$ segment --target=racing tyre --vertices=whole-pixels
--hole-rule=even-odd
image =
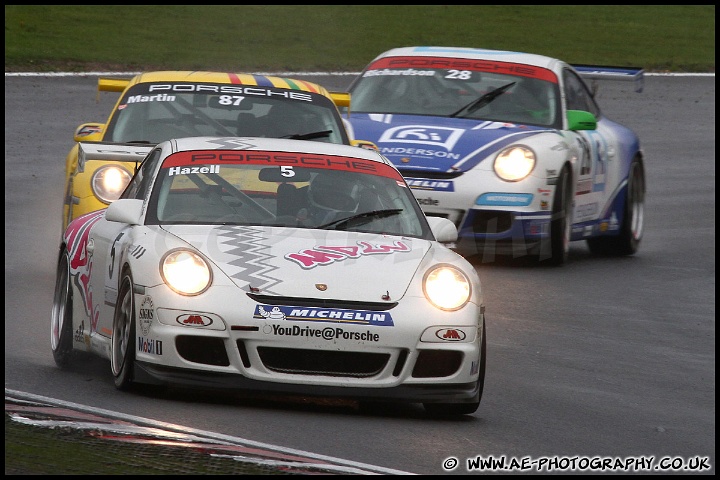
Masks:
[[[424,403],[423,407],[430,416],[437,417],[447,417],[473,414],[479,407],[483,393],[486,368],[486,335],[485,322],[483,318],[481,347],[480,354],[480,362],[478,376],[478,393],[477,400],[469,403]]]
[[[632,161],[628,175],[626,199],[623,212],[623,221],[618,236],[604,236],[586,240],[592,254],[605,255],[615,255],[620,256],[631,255],[637,252],[642,237],[644,226],[644,209],[646,185],[643,164],[637,156]]]
[[[569,249],[571,226],[570,215],[572,198],[571,175],[568,167],[566,166],[561,171],[558,177],[553,202],[553,206],[550,229],[550,240],[549,245],[545,243],[541,249],[539,260],[548,260],[551,265],[561,265],[567,262]],[[548,245],[550,251],[547,252]]]
[[[56,280],[51,317],[51,347],[55,363],[60,367],[65,367],[70,363],[73,353],[73,327],[72,320],[73,304],[69,259],[67,251],[63,250],[60,255],[58,262]]]
[[[116,387],[121,390],[128,390],[133,384],[135,353],[135,311],[132,275],[126,271],[123,275],[119,290],[118,298],[114,313],[111,346],[111,366]]]

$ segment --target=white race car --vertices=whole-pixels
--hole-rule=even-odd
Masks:
[[[147,384],[233,389],[424,404],[429,414],[448,415],[472,414],[478,408],[484,385],[486,349],[483,292],[474,266],[441,243],[457,239],[457,228],[448,219],[426,218],[402,176],[390,161],[376,151],[350,146],[308,141],[241,137],[196,137],[163,141],[147,154],[124,193],[106,209],[84,215],[69,223],[60,247],[51,323],[52,352],[59,367],[71,362],[75,350],[89,351],[108,359],[118,389]],[[99,158],[109,154],[106,144],[80,143],[80,149]]]
[[[350,85],[352,100],[348,114],[352,134],[373,142],[401,170],[426,214],[451,219],[460,231],[456,249],[466,255],[481,255],[483,260],[493,261],[496,255],[531,256],[558,265],[566,262],[570,241],[585,239],[592,253],[630,256],[636,252],[643,233],[645,188],[644,156],[636,133],[604,116],[584,78],[634,80],[640,90],[644,73],[641,68],[573,66],[557,59],[526,53],[480,49],[418,46],[392,49],[377,56]]]

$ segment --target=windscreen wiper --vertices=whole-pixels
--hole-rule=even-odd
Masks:
[[[358,221],[357,224],[360,225],[364,224],[375,218],[382,218],[399,214],[403,209],[396,208],[398,209],[386,209],[369,211],[360,213],[344,218],[333,221],[317,227],[319,229],[328,229],[332,227],[336,228],[341,225],[344,225],[352,221],[363,219],[363,221]]]
[[[487,105],[511,87],[515,85],[518,82],[511,82],[511,83],[501,86],[484,94],[477,99],[466,105],[450,115],[450,117],[456,117],[462,112],[466,110],[468,114],[472,113],[481,108]]]
[[[333,130],[322,130],[324,131],[319,131],[302,134],[296,134],[286,135],[279,138],[293,139],[304,140],[309,140],[317,138],[329,137]]]

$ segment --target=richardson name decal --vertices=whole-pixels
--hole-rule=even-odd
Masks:
[[[379,334],[368,331],[361,332],[357,331],[347,331],[341,328],[337,327],[314,328],[308,327],[301,327],[297,325],[290,326],[272,325],[266,325],[263,330],[264,333],[279,336],[318,338],[330,341],[345,340],[355,341],[380,342]]]
[[[392,316],[387,312],[370,311],[337,309],[329,308],[313,308],[290,306],[279,306],[257,305],[254,313],[253,318],[258,319],[264,318],[270,320],[306,321],[356,324],[378,326],[394,326]]]

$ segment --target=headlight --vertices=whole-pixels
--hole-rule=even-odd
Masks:
[[[130,181],[132,176],[128,171],[121,167],[114,165],[107,165],[97,169],[93,175],[91,183],[92,190],[95,196],[101,201],[107,204],[111,203],[118,198]]]
[[[450,265],[438,265],[426,273],[423,283],[423,288],[426,298],[436,307],[443,310],[456,310],[462,308],[469,300],[471,293],[471,286],[467,277],[458,269]]]
[[[204,259],[199,255],[189,250],[180,249],[170,252],[161,260],[160,268],[162,277],[167,285],[176,292],[183,295],[196,295],[201,293],[208,288],[212,280],[210,267]]]
[[[499,153],[495,160],[494,167],[495,172],[501,179],[512,182],[521,180],[528,176],[532,171],[535,165],[536,161],[534,152],[526,147],[516,146],[512,146],[505,149]]]

